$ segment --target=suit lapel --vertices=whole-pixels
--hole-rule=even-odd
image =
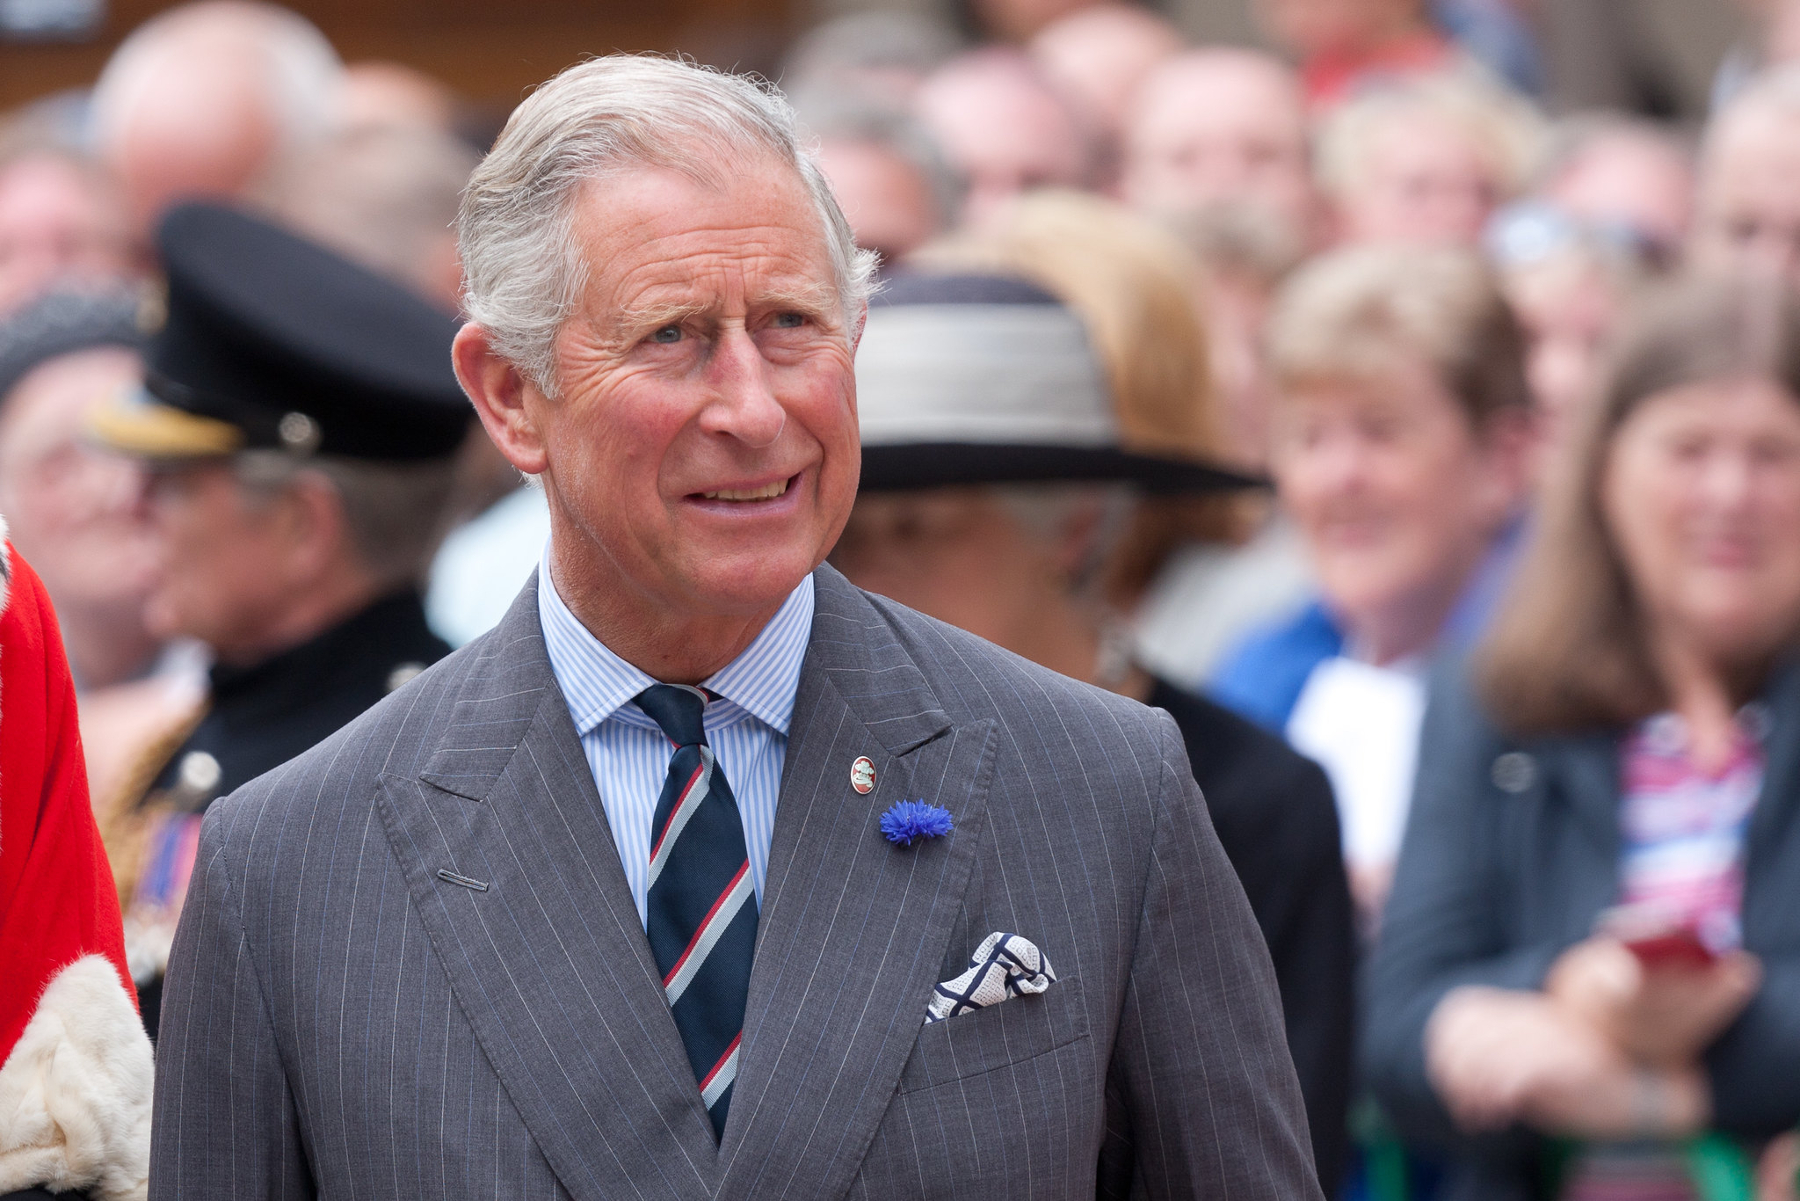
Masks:
[[[844,1194],[888,1105],[925,1013],[982,836],[995,744],[992,721],[956,725],[943,713],[918,669],[873,605],[831,568],[820,568],[813,633],[796,700],[746,1015],[744,1053],[723,1146],[722,1199],[794,1193],[830,1199]],[[878,831],[881,812],[899,799],[928,800],[951,810],[956,827],[950,836],[902,849],[887,842]],[[865,797],[850,787],[851,764],[862,755],[875,763],[876,787]]]
[[[489,658],[474,667],[438,747],[417,777],[385,776],[379,801],[385,827],[416,907],[463,1011],[516,1108],[565,1187],[576,1197],[702,1198],[714,1192],[719,1157],[680,1042],[667,1008],[592,777],[544,649],[533,585],[522,595],[493,637]]]

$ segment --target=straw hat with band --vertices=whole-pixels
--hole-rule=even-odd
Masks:
[[[1122,447],[1105,373],[1080,319],[1054,296],[1032,284],[1001,275],[895,275],[872,302],[855,362],[863,457],[861,489],[865,494],[977,484],[1072,482],[1129,483],[1155,494],[1195,494],[1260,486],[1264,482],[1210,462],[1134,452]]]

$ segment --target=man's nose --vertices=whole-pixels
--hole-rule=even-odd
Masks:
[[[701,415],[702,428],[711,433],[726,434],[751,447],[760,448],[774,444],[784,428],[787,414],[772,388],[767,363],[748,331],[737,327],[720,334],[710,365],[713,398]]]

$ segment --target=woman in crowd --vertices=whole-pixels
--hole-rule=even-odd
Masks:
[[[1223,661],[1211,687],[1216,699],[1274,730],[1325,767],[1337,798],[1352,886],[1366,930],[1374,929],[1404,828],[1429,657],[1444,639],[1457,640],[1481,625],[1510,559],[1510,541],[1526,489],[1530,443],[1529,401],[1519,328],[1486,269],[1470,252],[1372,246],[1339,252],[1302,269],[1280,299],[1271,327],[1271,354],[1280,392],[1274,413],[1271,463],[1281,499],[1308,544],[1320,595],[1289,619],[1251,637]]]
[[[1459,1198],[1550,1196],[1628,1200],[1702,1196],[1694,1182],[1800,1119],[1800,736],[1800,376],[1800,305],[1771,286],[1689,280],[1668,288],[1640,316],[1563,466],[1509,605],[1465,672],[1447,671],[1425,727],[1415,811],[1370,976],[1363,1049],[1370,1082],[1403,1131],[1453,1141]]]
[[[1206,467],[1209,389],[1198,325],[1180,259],[1156,229],[1099,200],[1043,195],[1018,202],[989,235],[931,256],[941,275],[896,276],[870,313],[857,364],[864,457],[861,495],[831,561],[857,582],[1066,674],[1164,708],[1175,718],[1216,828],[1270,948],[1321,1177],[1329,1191],[1341,1172],[1349,1084],[1352,951],[1350,908],[1329,788],[1318,768],[1248,722],[1146,671],[1133,658],[1127,623],[1132,602],[1170,547],[1222,512],[1225,490],[1244,482]],[[1133,486],[1185,495],[1140,501]]]

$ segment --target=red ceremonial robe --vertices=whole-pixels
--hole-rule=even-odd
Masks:
[[[39,578],[7,545],[0,546],[0,803],[0,1194],[39,1185],[52,1191],[79,1190],[106,1200],[146,1195],[153,1062],[126,966],[118,899],[89,801],[73,686],[54,614]]]

